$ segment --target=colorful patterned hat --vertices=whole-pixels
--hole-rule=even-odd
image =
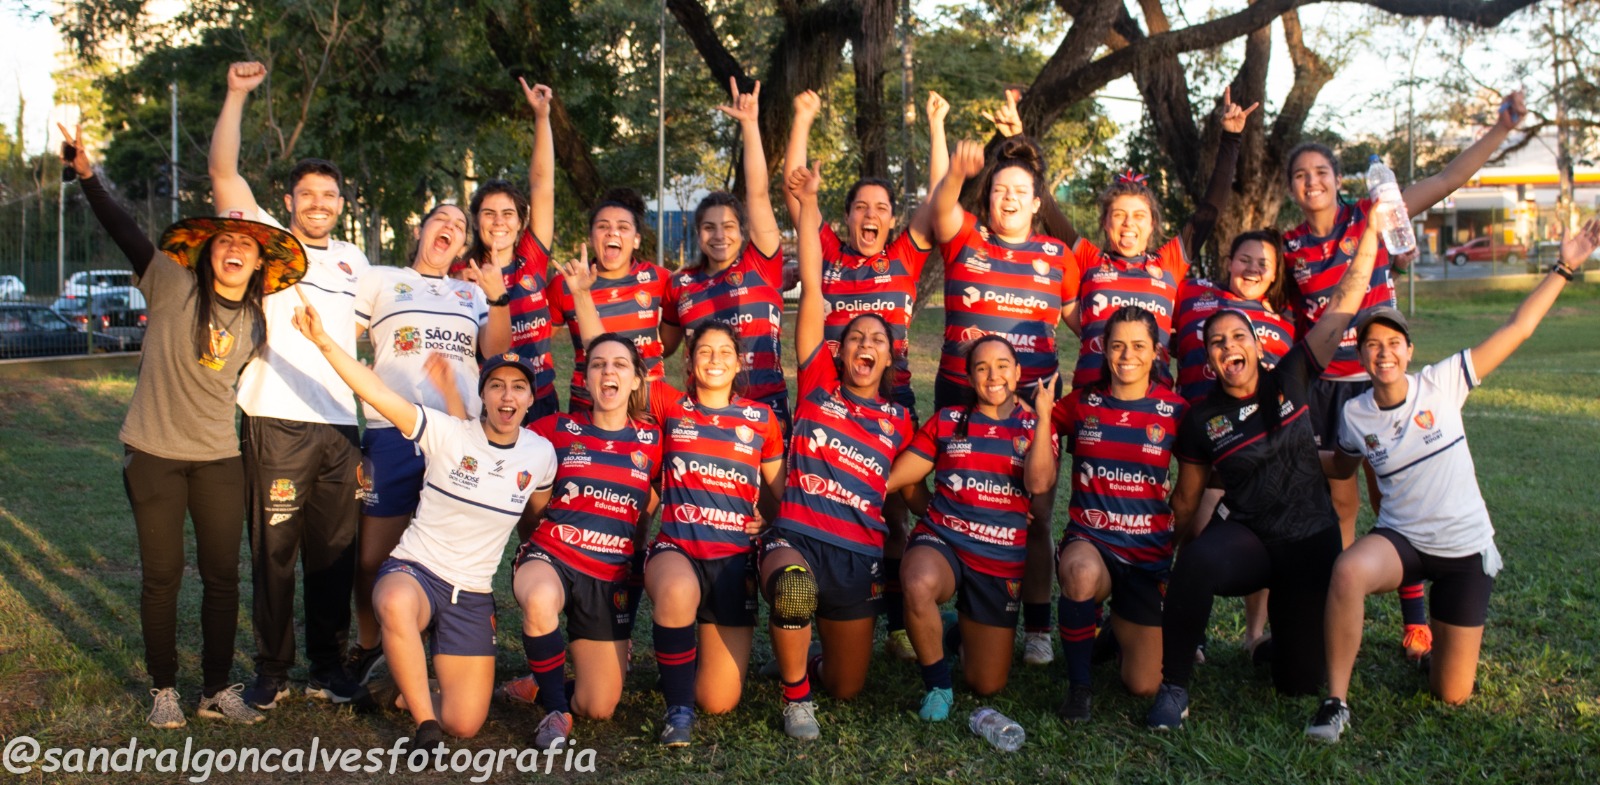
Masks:
[[[210,239],[221,233],[232,232],[249,236],[259,244],[264,263],[263,294],[272,294],[295,284],[305,275],[307,268],[306,254],[300,242],[288,232],[265,223],[233,218],[207,217],[195,217],[182,220],[168,227],[161,236],[159,246],[170,258],[179,264],[192,269],[198,260],[201,250]]]

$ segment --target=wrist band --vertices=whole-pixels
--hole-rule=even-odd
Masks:
[[[1569,282],[1573,280],[1573,271],[1560,262],[1557,262],[1551,266],[1550,272],[1561,276]]]

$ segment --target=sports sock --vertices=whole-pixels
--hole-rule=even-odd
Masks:
[[[941,688],[948,689],[954,687],[948,658],[943,658],[930,665],[919,665],[925,689],[930,690]]]
[[[810,678],[804,675],[800,680],[792,683],[788,682],[782,682],[782,691],[784,700],[788,702],[803,702],[811,699]]]
[[[1397,592],[1399,599],[1403,621],[1404,625],[1427,625],[1428,621],[1425,608],[1424,591],[1423,583],[1419,581],[1400,586]]]
[[[656,622],[653,626],[653,637],[663,696],[667,706],[694,706],[697,671],[697,642],[694,625],[668,628]]]
[[[1048,602],[1042,603],[1025,603],[1023,605],[1023,623],[1024,631],[1028,633],[1048,633],[1051,627],[1050,606]]]
[[[522,638],[527,663],[539,688],[537,702],[547,711],[569,711],[568,697],[564,687],[566,654],[562,633],[558,630],[536,637],[523,634]]]
[[[1063,654],[1067,667],[1070,684],[1088,684],[1090,680],[1091,663],[1097,627],[1099,605],[1092,600],[1074,601],[1063,596],[1058,599],[1059,632],[1063,648]]]

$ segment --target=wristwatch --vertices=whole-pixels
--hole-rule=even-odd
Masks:
[[[508,292],[503,292],[501,296],[492,300],[489,300],[487,304],[491,307],[504,307],[509,305],[511,301],[511,294]]]
[[[1559,261],[1552,265],[1550,272],[1554,273],[1561,276],[1569,282],[1573,280],[1573,271]]]

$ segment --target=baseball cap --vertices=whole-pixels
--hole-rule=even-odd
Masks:
[[[1406,336],[1408,343],[1411,339],[1408,323],[1404,315],[1396,308],[1389,306],[1380,306],[1368,310],[1359,315],[1356,321],[1357,341],[1363,340],[1368,329],[1373,323],[1381,322],[1399,331]]]

